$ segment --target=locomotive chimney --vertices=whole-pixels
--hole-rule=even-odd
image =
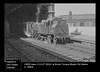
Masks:
[[[73,20],[72,19],[72,11],[69,11],[69,21]]]
[[[72,11],[69,11],[69,25],[72,26],[72,22],[71,24],[72,18]]]

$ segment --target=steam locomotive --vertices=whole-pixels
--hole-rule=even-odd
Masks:
[[[43,42],[45,40],[49,40],[50,44],[51,43],[57,42],[55,43],[60,42],[66,43],[66,42],[70,41],[70,38],[68,37],[69,33],[69,28],[67,23],[66,25],[66,20],[62,18],[50,18],[52,19],[42,20],[43,21],[39,23],[31,22],[27,22],[27,29],[26,27],[27,30],[25,32],[26,35],[32,38],[38,39],[41,40],[42,38]]]

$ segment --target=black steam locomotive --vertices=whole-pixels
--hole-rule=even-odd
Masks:
[[[50,43],[56,43],[54,42],[58,43],[59,42],[64,44],[65,43],[70,41],[70,38],[68,37],[69,33],[69,28],[67,23],[66,25],[66,20],[61,18],[50,18],[52,19],[42,20],[43,21],[39,23],[29,22],[26,23],[26,27],[25,31],[24,31],[27,36],[33,38],[40,40],[46,41],[44,40],[49,40]]]

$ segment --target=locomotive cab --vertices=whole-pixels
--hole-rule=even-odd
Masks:
[[[66,20],[64,20],[61,18],[54,18],[50,20],[49,21],[48,27],[49,26],[48,30],[49,32],[47,33],[52,34],[56,36],[63,37],[70,35],[69,34],[69,28],[67,23],[66,25]]]
[[[65,39],[65,38],[68,38],[67,41],[70,41],[68,40],[69,38],[68,38],[68,35],[69,35],[69,27],[68,27],[68,24],[66,24],[66,20],[63,19],[61,18],[52,18],[52,19],[49,19],[47,20],[47,25],[46,25],[48,27],[48,34],[49,36],[48,36],[50,39],[52,39],[51,41],[53,40],[54,43],[56,42],[55,40],[57,40],[58,41],[58,39]],[[51,38],[50,37],[51,36]],[[66,42],[64,41],[64,42]],[[59,40],[60,41],[60,40]]]

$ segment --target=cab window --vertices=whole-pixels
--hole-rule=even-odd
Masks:
[[[53,23],[51,27],[55,27],[56,26],[58,22],[57,21],[53,21]]]

